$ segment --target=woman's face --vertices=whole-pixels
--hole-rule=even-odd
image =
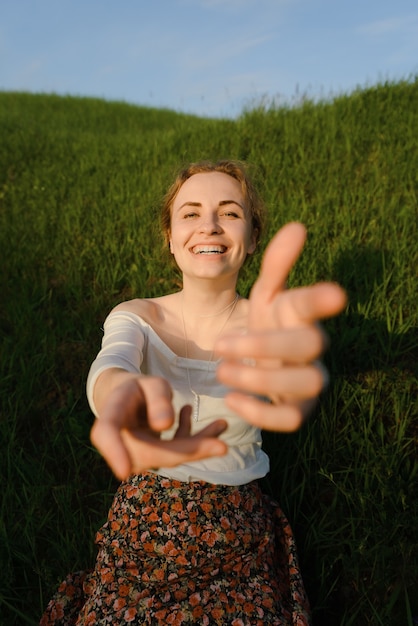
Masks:
[[[230,275],[237,275],[248,254],[254,253],[256,237],[252,230],[250,216],[241,189],[240,183],[229,175],[219,172],[194,174],[182,185],[173,203],[171,217],[170,242],[170,250],[183,273],[187,275],[206,278]]]

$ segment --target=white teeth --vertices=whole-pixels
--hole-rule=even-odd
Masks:
[[[195,246],[192,250],[194,254],[221,254],[226,251],[226,247],[224,246],[210,246],[198,245],[200,246]]]

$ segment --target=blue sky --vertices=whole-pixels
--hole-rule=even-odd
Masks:
[[[0,89],[91,96],[194,113],[202,116],[235,117],[246,107],[274,98],[278,102],[293,102],[303,93],[312,98],[327,97],[386,80],[398,80],[418,75],[418,1],[412,0],[0,0]]]

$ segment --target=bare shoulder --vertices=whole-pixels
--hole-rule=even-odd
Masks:
[[[175,307],[176,307],[175,303],[177,299],[177,294],[171,294],[155,298],[143,299],[139,298],[123,302],[117,305],[111,312],[117,312],[126,311],[136,315],[152,326],[158,326],[166,321]]]

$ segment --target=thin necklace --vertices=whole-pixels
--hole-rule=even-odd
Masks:
[[[214,314],[204,315],[199,315],[199,319],[203,319],[216,317],[220,315],[232,307],[235,307],[235,305],[239,296],[237,293],[233,301],[225,307],[218,312]]]
[[[193,396],[193,401],[192,416],[194,421],[199,421],[200,399],[200,395],[192,388],[189,368],[186,362],[186,367],[189,389]],[[214,344],[216,341],[224,329],[227,323],[231,317],[234,311],[239,298],[239,294],[236,294],[234,301],[219,313],[216,315],[219,315],[230,308],[229,313],[222,325],[215,339]],[[186,359],[188,359],[188,340],[183,309],[183,295],[182,293],[181,306],[181,312],[185,345],[185,349]],[[213,349],[210,356],[206,373],[206,380],[209,372],[210,364],[212,361],[214,355],[215,349]]]

